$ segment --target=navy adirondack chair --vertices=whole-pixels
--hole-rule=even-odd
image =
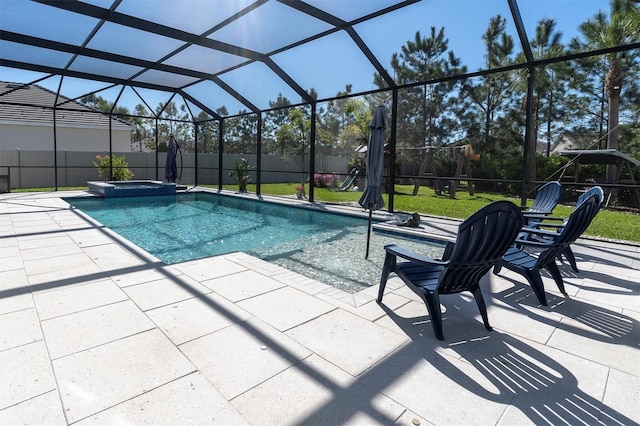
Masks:
[[[386,255],[379,287],[378,302],[382,302],[385,287],[390,273],[396,273],[410,289],[415,292],[425,303],[430,316],[435,335],[439,340],[443,340],[442,323],[442,316],[439,299],[441,294],[450,294],[468,291],[473,294],[481,314],[485,327],[490,330],[485,303],[479,285],[480,280],[501,258],[513,243],[521,228],[524,220],[518,206],[508,201],[497,201],[480,209],[460,224],[456,240],[446,251],[443,259],[430,259],[395,245],[385,246]],[[397,262],[398,257],[403,261]]]
[[[602,207],[604,200],[604,190],[599,186],[594,186],[587,190],[578,198],[574,207],[574,210],[580,206],[585,200],[594,195],[598,198],[598,210]],[[565,227],[568,219],[566,218],[548,216],[534,226],[537,228],[545,227],[550,228],[555,228],[558,233]],[[577,266],[575,256],[569,244],[557,257],[559,260],[562,255],[567,259],[572,268],[576,273],[580,272]],[[550,238],[533,234],[533,239]],[[552,235],[552,237],[556,237],[557,235]]]
[[[524,216],[527,223],[536,221],[536,219],[543,217],[552,213],[553,210],[561,199],[563,193],[563,189],[561,185],[558,181],[551,181],[539,188],[532,204],[530,207],[525,206],[521,207]]]
[[[559,268],[555,261],[557,256],[563,253],[587,228],[599,210],[600,204],[599,197],[595,193],[582,202],[571,214],[562,228],[559,232],[532,228],[523,228],[525,232],[541,236],[541,239],[526,239],[520,238],[516,239],[514,247],[510,248],[494,268],[494,273],[498,274],[502,267],[509,269],[524,276],[532,287],[540,303],[546,306],[547,304],[544,286],[540,273],[541,268],[549,271],[560,291],[566,295],[563,280]],[[522,249],[525,247],[534,247],[541,250],[537,253],[531,253]]]

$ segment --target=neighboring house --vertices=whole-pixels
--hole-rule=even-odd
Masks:
[[[598,135],[595,133],[583,133],[565,132],[560,139],[552,148],[552,154],[557,154],[563,151],[585,149],[598,149]],[[606,138],[603,143],[606,145]]]
[[[56,93],[37,85],[26,85],[19,83],[0,82],[0,151],[14,150],[16,149],[32,151],[52,151],[54,147],[53,112],[51,108],[56,100]],[[76,151],[102,153],[108,152],[110,147],[109,134],[109,115],[98,112],[80,103],[60,95],[57,100],[59,107],[56,111],[56,151]],[[131,152],[131,136],[133,127],[124,121],[112,116],[111,120],[112,152]]]

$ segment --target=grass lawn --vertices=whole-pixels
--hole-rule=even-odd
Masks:
[[[396,185],[396,193],[394,201],[394,210],[400,212],[417,212],[427,215],[464,219],[488,203],[503,199],[508,199],[519,205],[520,198],[509,198],[501,194],[476,192],[475,196],[469,196],[464,187],[456,193],[456,199],[451,199],[447,196],[437,196],[431,188],[421,187],[417,196],[412,196],[413,186],[407,185]],[[640,214],[611,210],[601,210],[585,233],[586,235],[608,239],[640,242]],[[319,202],[338,203],[356,203],[363,192],[348,191],[344,192],[315,187],[314,192],[315,200]],[[260,191],[263,195],[286,196],[294,196],[296,191],[297,183],[285,183],[281,184],[263,184]],[[558,205],[554,211],[555,216],[567,217],[572,212],[572,205]],[[51,191],[53,188],[34,188],[26,190],[12,190],[16,192]],[[60,188],[60,190],[83,190],[87,187],[75,187],[73,188]],[[224,185],[225,189],[234,190],[238,189],[237,185]],[[248,191],[255,192],[255,184],[248,184]],[[382,194],[386,204],[388,207],[388,194]],[[307,194],[310,188],[306,185]]]
[[[476,192],[474,196],[470,196],[464,187],[457,192],[455,199],[451,199],[447,196],[437,196],[432,188],[421,187],[417,196],[412,196],[413,186],[407,185],[396,185],[396,192],[394,200],[394,210],[400,212],[418,212],[422,214],[464,219],[488,203],[499,200],[508,199],[519,205],[521,199],[507,197],[501,194]],[[586,231],[585,235],[609,239],[640,242],[640,214],[610,210],[601,210]],[[344,202],[357,202],[362,192],[343,192],[315,187],[314,192],[315,200],[321,202],[339,203]],[[297,184],[262,184],[261,193],[265,195],[288,196],[294,195]],[[571,212],[574,205],[558,205],[554,211],[554,216],[567,217]],[[386,204],[388,205],[388,194],[382,194]],[[255,191],[255,185],[249,185],[248,190]],[[234,189],[234,185],[229,185],[228,189]]]

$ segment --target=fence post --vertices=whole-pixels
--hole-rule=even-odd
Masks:
[[[65,149],[63,149],[64,155],[64,185],[62,186],[69,186],[68,183],[68,177],[67,172],[68,174],[67,154],[67,150]]]
[[[18,166],[18,184],[17,188],[22,188],[21,183],[21,161],[20,148],[16,148],[17,152]]]

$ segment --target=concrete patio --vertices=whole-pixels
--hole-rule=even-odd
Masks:
[[[0,194],[0,424],[83,424],[355,425],[390,424],[436,425],[591,424],[627,425],[640,423],[640,246],[584,239],[574,246],[581,273],[575,274],[565,265],[561,266],[569,296],[561,296],[549,275],[544,275],[549,307],[539,307],[531,289],[519,275],[503,270],[500,276],[486,275],[483,286],[493,333],[484,329],[472,295],[443,296],[445,341],[435,340],[424,304],[396,278],[390,279],[382,306],[376,303],[377,285],[352,296],[240,252],[169,266],[68,207],[60,197],[79,193]],[[446,236],[453,236],[458,222],[425,218],[424,229]]]

